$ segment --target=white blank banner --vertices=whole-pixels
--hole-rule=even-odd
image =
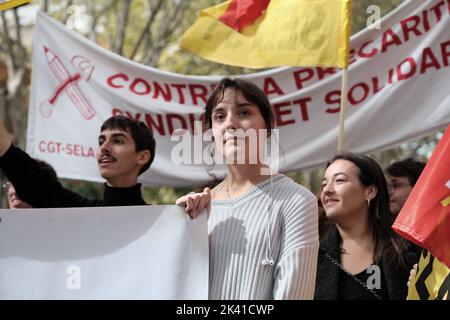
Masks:
[[[0,299],[208,299],[208,242],[206,213],[193,220],[189,220],[181,207],[174,206],[141,206],[127,207],[0,210]]]

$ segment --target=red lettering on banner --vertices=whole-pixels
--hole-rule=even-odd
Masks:
[[[314,76],[314,72],[313,69],[309,68],[303,68],[294,72],[293,74],[297,89],[302,89],[303,87],[303,83],[309,80]]]
[[[95,154],[93,149],[89,147],[86,153],[85,150],[82,145],[75,145],[75,150],[79,150],[77,151],[75,151],[74,154],[77,155],[84,157],[90,157],[95,158]]]
[[[423,25],[424,27],[425,32],[428,32],[431,28],[429,20],[428,11],[427,12],[426,10],[422,12]]]
[[[119,109],[115,108],[113,108],[112,113],[113,116],[120,115],[125,116],[131,119],[135,120],[140,121],[142,115],[141,113],[137,113],[134,115],[127,111],[123,111]]]
[[[328,75],[332,75],[336,73],[336,69],[334,68],[327,68],[317,67],[317,71],[318,79],[321,80],[325,78],[327,74]]]
[[[42,152],[46,152],[47,148],[46,150],[47,143],[44,141],[40,141],[39,144],[39,151]]]
[[[112,112],[112,116],[123,115],[123,112],[120,110],[116,108],[113,108]]]
[[[364,43],[358,48],[350,50],[349,64],[351,65],[360,58],[371,58],[380,53],[383,53],[387,51],[392,47],[399,46],[415,37],[423,36],[426,32],[430,31],[433,26],[446,18],[444,15],[444,7],[445,3],[448,3],[448,13],[450,16],[450,0],[441,1],[428,10],[424,10],[419,14],[407,17],[399,21],[398,25],[399,29],[398,34],[393,31],[397,28],[392,27],[383,32],[380,47],[371,46],[372,40]]]
[[[305,98],[304,98],[296,100],[293,101],[293,105],[298,104],[300,108],[300,112],[302,117],[302,119],[304,122],[309,120],[308,108],[307,103],[313,100],[312,99],[311,97],[307,97]]]
[[[389,69],[388,74],[388,84],[392,84],[393,82],[394,73],[394,69]]]
[[[332,91],[327,93],[325,97],[325,100],[326,104],[331,105],[333,105],[334,104],[338,106],[335,108],[327,108],[326,111],[328,113],[338,113],[340,110],[340,105],[341,91],[339,90],[334,90]]]
[[[125,115],[131,119],[138,121],[140,121],[140,119],[142,115],[141,113],[137,113],[133,116],[130,112],[126,111],[125,114]]]
[[[411,32],[418,36],[422,35],[422,34],[418,29],[418,28],[420,21],[420,17],[418,16],[412,16],[400,21],[400,22],[404,37],[405,42],[409,40],[410,38],[410,34]],[[410,25],[407,24],[410,22],[414,22]]]
[[[381,91],[385,86],[386,85],[381,85],[383,86],[379,87],[379,81],[378,77],[374,77],[372,78],[372,82],[374,93],[373,91],[374,95]]]
[[[66,153],[69,155],[75,155],[75,151],[72,145],[71,144],[67,144],[67,149]],[[78,152],[78,147],[77,150]]]
[[[376,48],[371,48],[373,49],[369,52],[364,52],[364,50],[368,45],[372,43],[370,40],[362,45],[358,51],[358,55],[363,58],[370,58],[374,56],[378,53],[378,49]]]
[[[186,104],[186,94],[185,92],[187,87],[191,96],[193,105],[206,104],[208,92],[208,87],[202,84],[174,84],[160,83],[155,81],[151,82],[141,78],[136,78],[132,80],[126,75],[122,73],[119,73],[107,78],[107,85],[115,89],[128,88],[132,93],[141,96],[148,95],[153,91],[152,99],[158,99],[162,98],[165,102],[173,101],[173,95],[178,93],[178,103],[182,104]]]
[[[110,76],[107,80],[108,85],[109,85],[114,88],[122,88],[125,86],[123,85],[116,84],[112,81],[114,81],[118,78],[127,81],[129,80],[128,76],[125,74],[121,73],[113,76]]]
[[[154,93],[153,97],[154,99],[158,99],[160,95],[162,95],[164,100],[167,101],[167,102],[172,100],[172,96],[169,85],[168,84],[164,84],[166,91],[164,91],[162,87],[158,82],[154,82]]]
[[[145,95],[150,93],[151,89],[149,84],[143,79],[139,78],[135,78],[130,86],[130,90],[134,93],[140,95]],[[139,87],[143,87],[144,91],[138,91]]]
[[[205,105],[207,102],[207,98],[208,90],[204,85],[198,84],[191,84],[190,86],[189,84],[189,89],[192,99],[192,101],[194,105],[198,105],[198,98],[200,98],[204,103]]]
[[[430,50],[432,49],[428,47],[423,50],[420,72],[422,74],[423,74],[430,68],[440,69],[441,67],[438,61],[434,55],[432,50]],[[430,60],[429,62],[426,60]]]
[[[405,80],[410,78],[415,75],[416,69],[416,63],[414,59],[410,57],[408,57],[400,63],[397,67],[397,76],[399,81]],[[408,64],[409,66],[409,71],[405,72],[402,67]]]
[[[47,149],[46,151],[50,153],[60,153],[61,149],[61,143],[59,142],[55,142],[51,141],[47,143]]]
[[[168,125],[169,136],[170,135],[174,132],[175,128],[180,128],[176,126],[174,124],[175,119],[176,120],[178,120],[180,124],[181,129],[187,130],[187,125],[185,119],[181,115],[172,113],[168,113],[166,116],[166,118]]]
[[[184,104],[185,103],[185,99],[183,91],[186,87],[186,85],[182,84],[172,84],[171,86],[175,88],[177,91],[179,98],[179,102],[180,104]]]
[[[441,6],[444,5],[445,5],[445,1],[442,1],[430,9],[430,11],[433,11],[435,15],[437,22],[439,22],[441,20],[442,16]],[[449,8],[449,12],[450,14],[450,10]],[[450,7],[450,4],[449,5]]]
[[[197,133],[203,131],[203,125],[204,113],[199,114],[191,113],[185,114],[169,113],[165,114],[139,113],[134,113],[116,108],[113,108],[112,113],[113,115],[122,115],[134,119],[145,122],[147,126],[153,130],[153,132],[157,133],[162,136],[171,135],[178,130],[188,130],[192,133]]]
[[[65,147],[66,153],[67,155],[71,155],[81,157],[95,157],[95,154],[92,148],[88,148],[87,152],[84,147],[78,144],[73,144],[75,145],[70,144],[66,144],[66,149]]]
[[[441,52],[443,61],[443,65],[446,67],[449,66],[450,50],[450,41],[446,41],[448,42],[441,43],[440,48],[441,46]]]
[[[270,95],[274,93],[278,94],[279,95],[284,95],[284,93],[272,77],[268,77],[264,79],[263,90],[263,91],[266,95]]]
[[[146,114],[145,117],[145,121],[148,127],[152,129],[152,130],[156,129],[156,130],[159,134],[159,135],[163,136],[165,135],[165,131],[163,123],[163,119],[161,114],[157,114],[156,116],[157,118],[157,122],[156,124],[153,118],[150,114]]]
[[[48,141],[42,140],[44,141],[40,141],[38,147],[40,152],[45,153],[55,154],[59,154],[64,153],[69,156],[83,157],[87,158],[88,157],[95,158],[95,154],[92,147],[87,147],[77,144],[65,143],[53,141]]]
[[[360,82],[360,83],[355,84],[350,90],[348,94],[348,100],[352,105],[356,105],[362,102],[368,97],[370,90],[369,86],[365,83],[364,82]],[[360,99],[355,98],[356,93],[354,92],[359,88],[363,89],[362,90],[362,95]]]
[[[50,153],[60,153],[61,151],[61,142],[55,142],[51,141],[47,143],[47,151]]]
[[[382,38],[382,52],[386,52],[388,47],[392,45],[400,45],[402,44],[400,39],[393,30],[389,28],[383,33]]]
[[[290,107],[290,102],[280,102],[282,103],[277,103],[273,105],[275,113],[276,126],[280,127],[283,126],[296,123],[295,122],[295,120],[291,118],[292,119],[286,120],[287,119],[282,119],[283,116],[292,114],[292,110],[290,108],[285,110],[281,110],[281,109],[286,107]]]
[[[349,54],[349,65],[350,65],[357,61],[357,58],[355,56],[355,49],[351,48],[353,49],[350,49]]]
[[[423,49],[422,52],[421,60],[417,61],[412,57],[408,57],[405,59],[394,68],[388,69],[388,76],[385,82],[376,76],[372,77],[370,81],[358,83],[351,87],[348,93],[349,104],[354,105],[360,104],[371,96],[377,94],[388,86],[396,82],[407,80],[417,75],[426,73],[431,70],[436,71],[442,68],[442,66],[450,66],[450,41],[446,42],[441,44],[442,64],[437,53],[428,47]],[[325,103],[328,105],[335,105],[335,108],[330,107],[325,111],[328,113],[336,113],[340,111],[340,91],[335,90],[325,94]]]

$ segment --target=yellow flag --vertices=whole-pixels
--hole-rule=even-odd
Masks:
[[[25,4],[29,3],[32,0],[10,0],[6,1],[3,1],[0,5],[0,11],[8,10],[9,9],[18,7]]]
[[[447,266],[436,259],[427,251],[423,249],[419,262],[417,275],[410,286],[407,299],[410,300],[450,300],[450,270]]]
[[[267,7],[257,19],[239,31],[222,22],[221,18],[232,6],[234,2],[246,2],[250,0],[233,0],[202,10],[196,22],[183,35],[180,42],[181,47],[209,60],[225,64],[251,68],[263,68],[281,66],[320,66],[344,68],[348,67],[351,6],[351,0],[270,0]]]

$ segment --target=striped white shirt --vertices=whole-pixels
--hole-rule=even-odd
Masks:
[[[316,197],[308,190],[284,175],[279,174],[260,183],[238,198],[230,200],[213,200],[211,213],[208,224],[210,255],[209,299],[313,299],[319,246],[318,229],[318,213]],[[273,258],[274,265],[263,265],[262,262],[266,257],[269,246],[267,227],[270,227],[270,248],[269,257]],[[268,211],[270,204],[272,209]]]

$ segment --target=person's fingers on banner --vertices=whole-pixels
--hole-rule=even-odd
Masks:
[[[185,212],[186,211],[192,219],[194,217],[193,214],[193,201],[192,196],[191,196],[187,198],[186,203],[187,204]]]
[[[191,214],[193,217],[194,219],[198,213],[198,207],[201,200],[201,194],[196,194],[192,197],[193,201],[193,206]]]
[[[410,272],[410,275],[408,279],[407,286],[410,287],[417,273],[418,264],[416,262]]]
[[[210,209],[211,197],[210,188],[205,188],[202,193],[193,193],[183,196],[176,200],[176,205],[185,207],[185,212],[188,213],[191,218],[195,218],[199,212],[206,208],[208,209],[208,214]]]
[[[211,195],[210,190],[209,188],[205,188],[201,194],[200,196],[200,200],[197,207],[197,212],[200,212],[206,208],[207,209],[208,217],[210,212]]]
[[[194,195],[196,194],[188,194],[176,200],[176,205],[178,205],[184,207],[185,207],[185,211],[189,216],[192,220],[195,216],[195,210],[193,210],[194,206]]]

